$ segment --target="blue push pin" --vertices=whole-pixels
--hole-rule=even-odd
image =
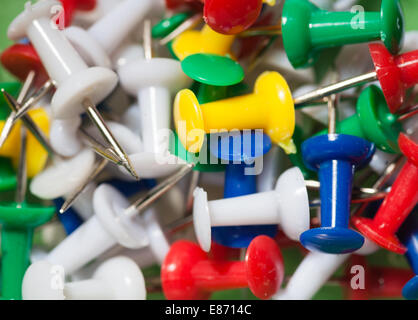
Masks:
[[[271,141],[268,136],[257,130],[250,131],[222,133],[215,139],[211,138],[210,152],[217,158],[227,163],[225,173],[224,194],[224,198],[228,198],[241,196],[256,193],[256,181],[257,161],[263,161],[259,157],[267,153],[271,147]],[[278,231],[278,225],[253,225],[255,226],[212,227],[212,236],[215,242],[228,247],[239,248],[246,248],[254,238],[260,235],[265,235],[274,237]]]
[[[375,145],[367,140],[355,136],[340,134],[335,134],[335,107],[330,98],[328,102],[329,134],[311,137],[302,144],[302,155],[306,166],[311,170],[318,172],[320,183],[321,215],[321,227],[308,230],[303,233],[300,238],[301,243],[309,250],[334,254],[349,253],[361,248],[364,242],[364,237],[355,231],[348,228],[350,213],[350,205],[354,170],[362,167],[368,164],[375,151]]]
[[[406,246],[407,250],[405,255],[415,275],[412,279],[407,282],[402,291],[402,295],[409,300],[418,300],[418,207],[415,207],[414,211],[412,212],[403,224],[399,232],[399,237],[402,243]]]

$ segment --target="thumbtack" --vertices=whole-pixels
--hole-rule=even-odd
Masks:
[[[203,17],[201,13],[196,13],[196,14],[192,16],[184,21],[173,30],[169,33],[162,39],[159,41],[160,45],[165,45],[179,36],[184,32],[185,32],[193,28],[198,24],[201,22]]]
[[[180,60],[182,60],[191,54],[202,53],[214,54],[222,56],[228,55],[232,56],[230,51],[232,44],[236,37],[232,35],[226,35],[215,32],[209,26],[205,24],[201,31],[191,30],[186,31],[179,35],[172,43],[172,49],[176,57]]]
[[[160,197],[167,192],[183,177],[192,170],[193,165],[186,165],[181,170],[162,182],[131,204],[129,204],[128,200],[115,189],[108,185],[102,184],[95,190],[93,198],[94,214],[91,218],[84,223],[48,254],[47,260],[52,263],[62,265],[66,273],[71,274],[78,270],[89,262],[97,257],[118,243],[123,246],[129,248],[142,248],[147,246],[150,242],[151,237],[147,234],[147,225],[144,221],[143,217],[139,215]],[[95,235],[85,244],[85,234]],[[157,245],[161,248],[163,243],[160,238]],[[162,253],[158,253],[158,258],[165,255]]]
[[[146,296],[145,280],[141,271],[134,261],[126,257],[120,256],[108,260],[101,264],[94,273],[91,279],[66,283],[62,267],[43,260],[33,263],[26,271],[22,286],[22,296],[24,300],[145,300]],[[52,286],[53,283],[56,283],[56,287]]]
[[[295,68],[310,66],[315,62],[320,50],[330,47],[363,42],[370,42],[376,40],[381,40],[392,54],[396,54],[400,49],[401,42],[403,37],[403,15],[399,0],[382,0],[380,12],[364,12],[364,20],[360,21],[355,19],[357,12],[330,12],[320,9],[307,0],[287,0],[283,6],[282,21],[282,30],[284,47],[289,60]]]
[[[107,13],[86,30],[76,26],[72,26],[65,29],[64,32],[69,41],[88,65],[100,66],[108,68],[112,67],[110,57],[114,52],[134,29],[144,17],[152,9],[152,0],[144,0],[140,1],[132,0],[127,0],[117,4],[114,8]],[[115,28],[115,21],[121,21]]]
[[[144,47],[145,59],[141,57],[133,60],[120,67],[118,70],[122,86],[131,94],[137,96],[139,107],[140,105],[141,134],[144,145],[144,149],[142,154],[136,154],[131,156],[134,168],[144,177],[150,177],[154,178],[168,175],[178,169],[178,166],[169,164],[169,140],[164,135],[169,134],[171,114],[171,98],[172,94],[182,88],[187,87],[189,80],[182,70],[179,62],[173,59],[159,58],[153,58],[150,20],[146,20],[144,30]],[[156,166],[158,169],[150,171],[150,166]],[[162,170],[158,170],[159,166]]]
[[[294,101],[296,108],[302,107],[310,101],[315,101],[334,93],[338,92],[373,81],[378,80],[382,89],[384,95],[390,111],[395,114],[403,104],[405,100],[406,90],[418,83],[418,78],[416,77],[418,65],[417,60],[418,50],[412,51],[394,56],[386,49],[384,45],[377,43],[373,43],[369,45],[369,51],[375,67],[374,71],[323,87],[295,98]]]
[[[26,132],[25,128],[21,127],[21,151],[19,159],[17,186],[15,198],[15,202],[6,202],[0,203],[0,222],[2,226],[1,240],[2,252],[2,299],[21,299],[21,290],[22,280],[26,269],[29,264],[29,258],[32,245],[33,230],[51,219],[55,209],[54,207],[43,207],[39,205],[29,204],[25,202],[26,194],[27,175],[26,160]],[[23,100],[28,86],[24,86],[19,96],[19,100]]]
[[[282,254],[274,240],[266,236],[258,236],[252,241],[247,250],[244,261],[230,261],[210,260],[205,252],[195,243],[184,240],[179,240],[172,245],[162,265],[161,276],[163,291],[167,300],[199,300],[208,299],[213,291],[248,287],[257,298],[264,299],[270,298],[280,287],[284,277],[284,268]]]
[[[131,165],[129,159],[112,135],[94,104],[105,98],[116,85],[118,77],[112,71],[100,67],[88,68],[66,38],[58,30],[53,28],[50,23],[51,7],[60,4],[53,0],[47,0],[33,5],[28,5],[25,9],[9,26],[8,35],[11,40],[22,38],[27,34],[57,89],[52,99],[51,107],[54,115],[58,118],[64,118],[73,117],[85,111],[118,156],[127,170],[136,178],[138,177]]]
[[[232,202],[237,197],[253,194],[257,191],[256,187],[257,165],[262,161],[261,157],[271,149],[271,139],[260,131],[248,130],[243,131],[234,131],[229,133],[211,134],[211,142],[213,138],[218,143],[212,143],[210,147],[211,154],[226,164],[224,184],[224,201],[230,198]],[[213,239],[217,243],[228,247],[237,248],[246,248],[254,238],[260,235],[266,235],[273,238],[277,232],[277,220],[269,224],[264,223],[256,224],[219,224],[214,223],[212,230]],[[208,211],[203,211],[205,198],[200,196],[201,199],[197,205],[195,217],[198,219],[195,224],[198,235],[201,231],[205,231],[201,238],[204,250],[208,252],[210,248],[211,232],[210,234],[211,219]]]
[[[291,153],[295,151],[292,139],[295,123],[295,116],[293,102],[290,90],[284,78],[276,72],[265,72],[258,77],[252,94],[220,100],[200,105],[192,91],[186,89],[179,92],[176,97],[174,104],[174,121],[179,138],[186,150],[195,153],[200,151],[203,144],[205,133],[210,133],[217,130],[248,129],[264,129],[274,143],[282,147],[286,152]]]
[[[172,16],[165,18],[161,20],[156,24],[152,27],[152,32],[151,34],[154,39],[157,38],[161,38],[165,37],[171,33],[175,30],[184,22],[191,17],[192,13],[190,12],[180,12],[178,13],[172,15]]]
[[[234,226],[255,225],[272,224],[281,226],[285,234],[292,240],[298,241],[301,233],[309,229],[310,214],[308,197],[304,179],[300,169],[296,168],[291,168],[284,172],[277,181],[275,190],[271,191],[240,196],[218,200],[208,201],[206,192],[200,188],[196,188],[194,192],[194,210],[193,210],[195,233],[202,249],[207,252],[210,250],[211,242],[211,226]]]
[[[303,233],[300,238],[301,243],[309,250],[317,250],[322,252],[335,254],[352,252],[358,249],[363,245],[364,239],[360,234],[348,228],[350,213],[349,211],[354,170],[362,167],[368,164],[375,150],[375,145],[359,137],[341,134],[335,134],[335,106],[332,98],[328,100],[329,116],[329,134],[317,136],[306,140],[302,145],[302,153],[305,164],[309,169],[318,172],[320,182],[321,214],[321,227],[308,230]]]
[[[418,193],[416,187],[416,182],[418,178],[418,145],[404,134],[402,132],[399,137],[398,142],[401,151],[409,160],[405,163],[392,186],[390,191],[377,212],[373,219],[358,217],[353,217],[353,222],[355,226],[360,232],[379,245],[384,248],[399,254],[404,254],[407,250],[405,246],[397,239],[396,232],[411,212],[413,208],[418,202]]]
[[[63,7],[64,13],[64,21],[65,27],[67,27],[71,25],[74,15],[76,11],[89,11],[94,10],[97,4],[97,0],[60,0],[61,3]]]
[[[315,251],[309,252],[299,265],[287,284],[286,288],[279,291],[273,296],[273,300],[306,300],[311,299],[332,276],[338,269],[352,254],[332,254]],[[371,241],[366,238],[364,243],[361,248],[356,251],[355,254],[365,255],[369,255],[377,251],[378,247]]]

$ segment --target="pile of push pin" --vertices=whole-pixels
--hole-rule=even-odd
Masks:
[[[327,283],[336,282],[344,289],[344,299],[374,299],[384,297],[418,299],[418,127],[417,122],[418,32],[405,32],[400,0],[378,0],[381,11],[360,13],[352,9],[356,0],[44,0],[26,4],[8,27],[7,38],[16,42],[1,53],[1,65],[20,81],[1,83],[0,120],[0,149],[1,299],[145,299],[154,292],[162,292],[166,299],[208,299],[219,291],[247,288],[258,299],[312,299]],[[405,255],[410,267],[371,265],[368,257],[379,251]],[[286,255],[281,253],[291,248],[303,258],[293,272],[285,271]],[[352,288],[352,265],[365,268],[364,288]]]

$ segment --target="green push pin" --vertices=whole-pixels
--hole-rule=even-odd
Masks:
[[[2,226],[1,238],[2,260],[2,299],[11,299],[16,300],[21,298],[22,283],[25,271],[29,265],[33,234],[34,229],[50,220],[55,212],[55,207],[45,207],[33,204],[28,204],[25,200],[27,180],[26,155],[26,150],[27,138],[26,129],[22,125],[21,130],[21,151],[19,159],[19,164],[15,202],[6,202],[0,203],[0,223]],[[21,92],[18,99],[22,101],[26,93]]]
[[[193,15],[189,12],[182,12],[184,13],[179,13],[172,16],[168,18],[163,19],[155,25],[153,27],[151,33],[152,37],[156,39],[163,38],[170,34],[171,33],[176,29],[185,21]]]
[[[400,49],[403,36],[403,14],[399,0],[382,0],[380,12],[330,12],[319,8],[307,0],[286,0],[284,4],[282,16],[282,33],[285,51],[291,64],[296,68],[312,66],[316,60],[321,49],[349,44],[381,40],[391,53],[396,54]]]
[[[402,129],[402,126],[399,120],[399,115],[392,114],[389,109],[381,89],[373,84],[362,91],[357,102],[356,114],[337,123],[336,130],[337,133],[351,135],[363,138],[376,144],[376,147],[388,153],[399,153],[400,151],[397,143],[398,137]],[[316,135],[327,134],[325,130]]]
[[[194,80],[207,85],[216,86],[229,86],[234,85],[240,82],[244,79],[244,72],[239,63],[227,57],[213,54],[206,54],[200,53],[196,54],[190,55],[183,60],[181,64],[184,73]]]

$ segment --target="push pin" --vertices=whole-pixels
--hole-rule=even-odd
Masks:
[[[287,284],[286,288],[279,291],[273,296],[273,300],[308,300],[313,298],[315,294],[319,291],[338,269],[352,254],[331,254],[314,251],[307,254],[307,255],[299,265]],[[362,247],[355,252],[355,254],[365,255],[369,255],[377,251],[378,247],[371,241],[366,238]]]
[[[167,300],[198,300],[209,299],[212,292],[229,289],[249,287],[252,293],[259,299],[268,299],[279,289],[284,277],[284,268],[282,254],[274,240],[266,236],[258,236],[252,241],[247,250],[244,261],[228,261],[210,260],[205,252],[195,243],[184,240],[177,241],[172,246],[162,265],[161,276],[163,291]]]
[[[210,250],[211,240],[211,226],[236,226],[273,224],[277,230],[277,225],[280,225],[287,237],[298,242],[301,233],[309,229],[310,214],[309,207],[309,201],[306,186],[301,171],[297,168],[292,168],[284,172],[279,178],[276,185],[275,190],[267,192],[257,193],[212,201],[208,201],[206,192],[200,188],[195,189],[194,194],[194,211],[193,209],[195,233],[202,249],[207,252]],[[234,229],[228,228],[229,232],[224,235],[235,239]],[[248,232],[246,229],[238,229],[241,233],[241,237]],[[251,230],[255,233],[261,234],[263,230],[259,228],[261,230]],[[250,233],[247,238],[250,238]]]
[[[353,136],[341,134],[335,134],[335,105],[330,98],[328,103],[329,111],[329,134],[317,136],[306,140],[302,145],[302,152],[305,164],[310,169],[318,172],[320,183],[321,213],[321,227],[308,230],[303,233],[300,238],[301,243],[308,249],[335,254],[352,252],[358,249],[363,245],[364,239],[360,234],[348,228],[350,213],[350,205],[354,170],[362,167],[368,164],[375,151],[375,146],[366,140]]]
[[[337,123],[336,132],[343,134],[355,136],[365,139],[374,143],[380,150],[390,153],[400,153],[397,143],[398,137],[402,129],[402,124],[398,121],[400,116],[390,113],[389,109],[382,92],[377,86],[371,85],[361,92],[357,102],[356,114]],[[325,134],[322,130],[318,135]]]
[[[129,248],[142,248],[150,244],[150,239],[156,238],[149,238],[143,218],[137,215],[142,212],[164,194],[192,169],[192,166],[186,165],[183,169],[178,172],[152,189],[144,196],[140,198],[130,205],[127,199],[113,188],[104,184],[100,186],[96,189],[93,197],[94,215],[69,236],[49,253],[47,260],[62,266],[67,274],[71,274],[78,270],[92,260],[108,250],[118,243],[123,246]],[[165,243],[160,238],[155,245],[163,248],[162,244]],[[85,239],[86,235],[93,235],[86,244]],[[164,256],[166,254],[159,252],[158,257]]]
[[[358,217],[353,217],[353,223],[358,230],[367,237],[382,247],[390,251],[400,254],[404,254],[408,250],[397,238],[396,233],[401,225],[411,212],[418,201],[418,194],[416,186],[416,182],[418,178],[418,145],[404,134],[402,132],[399,137],[398,142],[401,151],[408,159],[398,175],[389,192],[373,219]]]
[[[167,9],[173,10],[178,9],[183,6],[185,6],[201,11],[202,7],[202,1],[200,0],[165,0],[165,2]]]
[[[222,0],[205,0],[204,5],[204,18],[206,23],[215,31],[219,33],[231,35],[232,34],[237,34],[247,29],[252,25],[253,25],[259,16],[264,2],[274,6],[275,0],[233,0],[226,3]]]
[[[17,188],[15,196],[15,202],[4,202],[0,204],[0,222],[2,226],[1,238],[2,254],[2,299],[21,299],[22,291],[21,293],[22,282],[25,271],[29,264],[30,253],[32,245],[33,232],[35,228],[45,223],[51,219],[55,211],[55,207],[45,207],[40,205],[26,203],[26,196],[27,173],[26,162],[26,131],[23,127],[21,130],[21,149],[19,161],[17,184]]]
[[[383,44],[377,43],[373,43],[369,45],[369,51],[375,67],[374,71],[323,87],[295,98],[294,101],[296,108],[301,107],[311,101],[319,100],[329,95],[357,86],[373,81],[378,80],[391,113],[396,113],[404,103],[407,89],[412,87],[418,83],[417,71],[418,67],[418,50],[412,51],[394,56],[387,50]]]
[[[97,0],[60,0],[61,3],[63,7],[64,13],[64,26],[67,27],[71,25],[74,16],[76,11],[89,11],[94,10],[97,4]]]
[[[141,114],[141,131],[144,147],[143,152],[131,155],[132,162],[135,169],[142,177],[154,178],[168,175],[179,169],[179,165],[169,164],[176,158],[169,154],[169,140],[167,136],[170,128],[171,114],[171,98],[172,94],[182,88],[187,87],[189,80],[182,70],[179,62],[173,59],[159,58],[153,58],[151,38],[150,22],[145,20],[144,37],[144,45],[145,59],[142,58],[134,59],[118,69],[118,73],[120,77],[122,86],[131,94],[137,96]],[[154,170],[149,169],[154,166]]]
[[[88,68],[84,62],[60,31],[52,27],[50,23],[51,8],[60,4],[53,0],[47,0],[34,5],[28,4],[23,12],[9,25],[8,37],[13,40],[22,38],[27,34],[37,52],[57,90],[53,96],[51,105],[53,113],[56,118],[71,118],[86,111],[93,122],[99,129],[106,141],[110,144],[113,151],[120,159],[123,165],[134,177],[138,178],[127,156],[109,130],[94,104],[104,99],[117,84],[117,75],[110,70],[99,67]]]
[[[405,255],[413,271],[414,275],[405,285],[402,291],[402,295],[409,300],[418,300],[418,207],[415,207],[413,213],[407,218],[405,222],[400,229],[398,233],[401,241],[407,249]]]
[[[152,8],[152,0],[144,0],[140,1],[134,0],[128,0],[117,4],[116,6],[86,30],[76,26],[72,26],[65,29],[64,34],[83,59],[90,65],[99,66],[109,68],[111,67],[111,56],[120,45]],[[120,21],[117,27],[115,27],[115,21]]]
[[[189,12],[181,12],[173,15],[169,17],[163,19],[152,27],[152,31],[151,34],[154,39],[163,38],[170,34],[171,33],[175,30],[183,23],[191,17],[191,13]]]
[[[271,141],[269,137],[261,132],[245,130],[243,132],[235,131],[228,133],[212,134],[211,139],[212,143],[210,147],[211,154],[220,159],[222,163],[226,163],[226,167],[224,183],[224,201],[230,202],[239,197],[256,193],[256,176],[260,173],[259,166],[262,159],[261,157],[271,149]],[[212,219],[208,211],[204,211],[205,201],[205,192],[201,190],[202,196],[196,204],[196,215],[193,215],[199,220],[195,222],[197,234],[201,241],[201,245],[204,251],[210,251],[211,233],[210,231],[211,223],[207,224],[205,222],[214,221],[212,232],[214,241],[224,246],[236,248],[246,248],[254,238],[260,235],[266,235],[273,238],[278,231],[276,221],[269,224],[264,223],[256,224],[217,224],[216,218]],[[200,231],[205,231],[201,236]],[[230,201],[226,200],[231,197]]]
[[[24,277],[22,287],[22,294],[23,300],[145,300],[146,296],[146,290],[144,277],[141,271],[134,261],[126,257],[120,256],[108,260],[101,264],[94,273],[91,279],[80,281],[65,283],[64,272],[61,267],[44,260],[33,263],[27,270]],[[50,284],[56,284],[54,287]]]
[[[179,35],[172,43],[172,49],[176,57],[180,60],[182,60],[190,55],[198,53],[205,53],[223,56],[232,56],[230,50],[236,36],[232,35],[226,35],[215,32],[209,26],[205,24],[201,31],[191,30],[186,31]]]
[[[400,4],[398,0],[382,0],[380,12],[364,12],[364,19],[361,21],[356,19],[357,12],[330,12],[320,9],[307,0],[287,0],[284,5],[282,16],[282,31],[284,47],[289,60],[295,68],[305,67],[313,65],[316,61],[321,50],[325,48],[349,44],[364,42],[370,42],[376,40],[381,40],[389,51],[393,54],[398,53],[403,36],[403,15]]]
[[[282,76],[276,72],[264,72],[257,80],[252,94],[226,99],[200,105],[192,91],[186,89],[179,92],[176,97],[174,105],[174,123],[181,142],[189,152],[197,153],[201,150],[206,132],[210,133],[218,130],[247,129],[264,129],[274,143],[282,147],[286,152],[291,153],[295,151],[292,139],[295,123],[295,115],[292,97],[288,85]]]

